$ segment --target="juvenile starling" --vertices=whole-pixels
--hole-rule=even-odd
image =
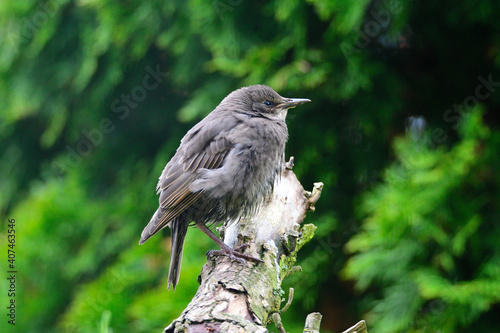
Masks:
[[[289,136],[285,120],[288,109],[310,101],[309,99],[294,99],[282,97],[271,88],[263,85],[254,85],[233,91],[207,116],[187,132],[175,154],[164,169],[158,183],[159,207],[142,233],[139,245],[143,243],[157,232],[168,225],[171,229],[172,235],[171,255],[168,282],[168,289],[172,285],[175,290],[179,277],[185,235],[191,221],[202,231],[218,244],[221,249],[220,253],[245,259],[258,260],[236,251],[221,241],[207,226],[228,221],[238,221],[239,218],[252,216],[266,197],[271,194],[276,176],[280,176],[284,159],[285,145]]]

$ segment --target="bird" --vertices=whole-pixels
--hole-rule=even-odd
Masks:
[[[289,109],[310,101],[304,98],[286,98],[281,96],[270,87],[265,85],[252,85],[235,90],[225,97],[215,109],[188,131],[182,139],[176,153],[166,165],[159,179],[156,189],[159,200],[159,207],[141,234],[140,245],[166,226],[171,228],[171,249],[169,273],[167,284],[168,290],[172,286],[174,291],[179,280],[183,248],[188,226],[193,224],[215,242],[221,249],[213,252],[242,260],[260,261],[260,259],[246,255],[226,245],[209,227],[213,225],[255,215],[259,207],[272,192],[276,177],[280,177],[284,162],[285,145],[288,140],[288,131],[285,119]]]

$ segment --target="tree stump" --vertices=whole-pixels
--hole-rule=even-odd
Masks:
[[[263,259],[262,263],[247,261],[245,262],[225,256],[209,256],[198,279],[200,286],[195,296],[180,316],[167,327],[163,332],[267,332],[266,326],[271,322],[275,322],[278,330],[285,333],[279,314],[283,311],[281,307],[284,293],[281,287],[283,279],[301,269],[295,265],[298,250],[312,238],[316,227],[310,223],[299,228],[308,211],[313,211],[315,202],[319,199],[323,185],[322,183],[315,183],[312,192],[305,191],[291,170],[293,158],[287,164],[281,178],[276,181],[272,197],[261,207],[257,215],[250,219],[223,226],[219,229],[225,243],[233,247],[249,243],[244,253]],[[290,298],[285,308],[291,304]]]

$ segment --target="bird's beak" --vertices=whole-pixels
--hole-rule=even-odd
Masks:
[[[306,103],[311,101],[309,99],[297,98],[285,98],[285,101],[277,105],[278,108],[287,109],[293,108],[297,106],[298,105]]]

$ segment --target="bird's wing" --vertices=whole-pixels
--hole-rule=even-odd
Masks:
[[[198,139],[204,139],[205,143],[204,148],[189,146],[186,148],[182,144],[175,156],[167,165],[159,179],[157,187],[157,192],[160,196],[159,200],[160,206],[143,232],[141,239],[141,244],[158,231],[167,225],[170,221],[178,216],[194,203],[201,196],[201,192],[194,193],[189,190],[189,186],[196,178],[196,172],[200,169],[215,169],[221,167],[226,156],[232,147],[232,143],[225,139],[223,135],[217,135],[207,140],[206,133],[189,132],[188,134]],[[198,136],[204,136],[204,138]]]
[[[175,159],[166,167],[158,182],[157,191],[160,195],[160,207],[166,209],[173,208],[181,204],[188,195],[193,193],[189,191],[189,186],[195,178],[197,170],[202,169],[214,169],[219,168],[232,146],[230,142],[222,137],[212,139],[203,149],[197,153],[185,154],[183,159]]]

